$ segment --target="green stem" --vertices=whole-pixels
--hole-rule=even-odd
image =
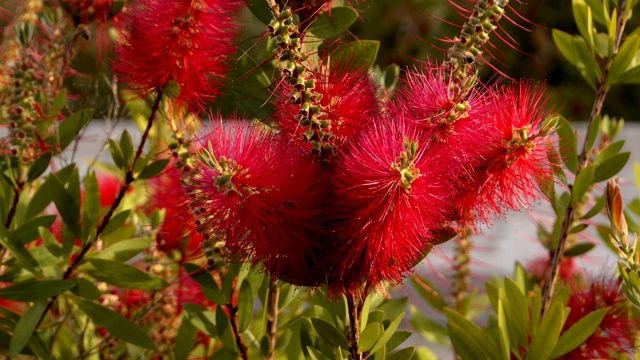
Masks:
[[[626,14],[627,0],[622,0],[618,9],[618,20],[616,28],[616,38],[612,54],[608,60],[598,87],[592,109],[587,124],[587,130],[579,157],[578,166],[576,173],[576,179],[582,170],[589,164],[589,150],[588,141],[590,134],[591,123],[601,114],[602,107],[609,89],[607,81],[611,65],[619,49],[622,39],[627,20]],[[553,296],[553,292],[558,275],[560,266],[564,253],[565,245],[576,216],[578,204],[574,204],[570,203],[566,208],[564,220],[557,244],[552,256],[549,274],[547,279],[543,288],[542,297],[541,318],[548,309]]]

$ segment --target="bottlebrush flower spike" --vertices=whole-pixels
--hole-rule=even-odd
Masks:
[[[336,202],[335,206],[338,220],[336,257],[331,286],[347,292],[356,291],[364,281],[373,288],[384,282],[398,283],[405,272],[409,270],[427,254],[436,240],[434,232],[439,229],[453,203],[449,201],[456,192],[446,186],[446,161],[431,153],[422,145],[423,135],[416,124],[403,118],[393,118],[377,119],[339,154],[334,178]]]
[[[310,107],[309,111],[322,111],[321,125],[325,126],[323,130],[331,133],[329,139],[334,147],[342,145],[347,139],[365,125],[366,119],[374,118],[379,112],[378,100],[376,96],[376,88],[370,80],[366,71],[352,68],[346,64],[332,67],[324,64],[313,76],[308,87],[312,89],[321,96],[316,105]],[[273,116],[281,131],[297,140],[307,143],[313,135],[311,124],[301,123],[298,115],[303,105],[299,100],[298,94],[290,83],[283,83],[279,88],[274,106],[277,110]]]
[[[397,90],[396,100],[393,104],[393,111],[420,124],[428,131],[427,138],[443,142],[447,142],[451,135],[463,133],[470,136],[464,141],[473,141],[477,143],[482,137],[482,132],[487,130],[487,126],[478,118],[478,114],[482,114],[486,110],[483,93],[477,90],[475,77],[468,79],[462,86],[452,79],[454,69],[448,64],[426,63],[423,68],[409,71]],[[466,146],[474,149],[473,144]]]
[[[116,60],[114,69],[137,95],[143,97],[153,92],[162,90],[169,81],[174,81],[181,87],[177,101],[188,106],[193,111],[201,111],[207,102],[211,101],[219,94],[223,79],[227,70],[227,59],[236,49],[230,40],[237,36],[238,26],[233,17],[244,4],[240,0],[142,0],[126,10],[124,18],[119,27],[122,38],[116,47]]]
[[[500,213],[505,209],[518,209],[523,206],[528,206],[541,192],[541,188],[550,183],[553,177],[553,163],[550,158],[554,144],[551,132],[554,130],[550,122],[544,123],[550,114],[545,110],[544,87],[534,87],[521,81],[516,85],[508,86],[497,93],[493,102],[496,107],[495,113],[490,114],[488,118],[495,130],[491,132],[491,151],[487,157],[487,180],[481,187],[479,193],[481,198],[489,199],[495,213]]]
[[[609,309],[595,332],[580,346],[562,357],[562,359],[611,359],[627,353],[633,350],[638,326],[638,320],[632,317],[630,306],[620,285],[620,280],[603,277],[601,279],[595,280],[586,288],[579,288],[575,285],[569,296],[567,306],[571,308],[564,326],[563,332],[570,328],[575,323],[586,315],[595,310],[609,307]]]
[[[149,183],[149,189],[150,197],[148,205],[150,210],[157,209],[165,209],[165,217],[156,237],[158,248],[167,253],[178,249],[182,254],[184,259],[196,255],[201,252],[200,245],[203,241],[202,237],[196,230],[195,218],[188,204],[188,198],[182,186],[181,179],[181,173],[173,164],[169,164],[166,171],[159,176],[152,178]]]
[[[187,179],[187,193],[191,198],[191,205],[199,225],[198,230],[209,238],[221,237],[226,242],[225,247],[232,259],[254,263],[263,262],[274,275],[293,283],[316,280],[305,278],[305,270],[316,271],[311,263],[317,260],[318,247],[312,236],[320,231],[317,218],[322,199],[321,184],[314,182],[321,178],[319,163],[287,142],[262,129],[236,121],[224,124],[220,122],[213,126],[211,133],[204,140],[203,149],[199,154],[198,164]]]

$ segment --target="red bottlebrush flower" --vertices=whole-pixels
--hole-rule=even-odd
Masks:
[[[465,194],[475,192],[485,179],[478,170],[483,168],[490,148],[489,135],[493,128],[484,118],[488,112],[495,111],[491,104],[486,101],[486,93],[475,90],[464,92],[450,80],[451,76],[449,68],[443,65],[427,63],[423,70],[409,71],[397,90],[396,100],[391,104],[390,112],[392,116],[403,117],[419,125],[424,133],[424,146],[429,148],[429,153],[442,159],[447,165],[446,170],[450,189],[455,189],[457,196],[455,214],[449,215],[451,219],[473,227],[478,217],[475,213],[478,203],[482,204],[484,199],[471,195],[465,198]],[[485,214],[480,214],[482,219],[486,219]]]
[[[96,176],[100,193],[100,203],[102,207],[108,207],[112,206],[120,191],[124,185],[121,179],[114,175],[101,173]]]
[[[335,137],[334,141],[339,147],[365,124],[365,119],[375,117],[379,112],[378,100],[376,94],[376,88],[368,77],[366,70],[362,70],[350,68],[349,64],[333,66],[322,65],[318,72],[314,74],[315,91],[322,96],[319,103],[325,113],[322,119],[330,120],[330,127],[325,130],[331,132]],[[298,95],[294,91],[293,86],[284,82],[279,88],[276,97],[274,120],[278,125],[282,132],[291,136],[296,140],[306,142],[305,135],[310,126],[300,124],[297,115],[300,110],[300,105],[292,104],[292,95]]]
[[[126,11],[120,29],[122,40],[116,47],[117,58],[114,69],[136,94],[143,97],[152,92],[162,90],[169,81],[174,81],[181,87],[177,101],[188,106],[192,111],[201,111],[205,103],[214,99],[220,92],[222,81],[227,70],[227,59],[236,49],[230,41],[238,33],[238,26],[234,21],[234,15],[244,3],[238,0],[142,0]]]
[[[428,137],[443,142],[447,142],[450,136],[464,131],[468,128],[476,134],[475,138],[482,134],[481,130],[486,128],[478,120],[475,129],[469,126],[469,119],[473,120],[477,119],[477,115],[485,111],[483,97],[483,93],[476,90],[481,84],[468,91],[464,91],[451,80],[452,76],[450,67],[445,64],[427,63],[422,70],[408,71],[397,90],[396,96],[397,100],[393,103],[394,111],[420,124],[429,132]]]
[[[293,283],[318,281],[305,276],[306,271],[317,271],[310,263],[317,259],[317,246],[312,237],[318,226],[317,214],[321,200],[320,185],[315,182],[320,176],[318,163],[312,156],[300,152],[290,144],[259,128],[238,121],[224,124],[220,122],[213,126],[211,134],[206,137],[198,166],[188,180],[187,192],[191,198],[191,206],[199,224],[199,231],[210,238],[221,237],[225,240],[225,248],[233,258],[254,263],[263,262],[274,275]]]
[[[561,358],[566,359],[606,359],[615,358],[621,354],[628,353],[634,349],[638,321],[632,318],[628,301],[620,285],[620,279],[603,278],[593,281],[587,288],[579,288],[574,285],[569,297],[567,306],[571,308],[564,326],[563,333],[579,320],[592,311],[608,307],[609,309],[596,331],[580,346]]]
[[[507,87],[494,95],[492,101],[495,105],[496,111],[488,114],[486,121],[490,121],[495,130],[491,132],[490,145],[491,149],[486,158],[486,179],[478,192],[478,196],[489,201],[495,213],[501,213],[504,208],[515,209],[528,205],[541,194],[541,188],[549,184],[553,177],[553,162],[549,159],[554,142],[549,129],[543,129],[543,122],[549,115],[544,108],[543,87],[534,87],[521,82],[516,85]]]
[[[188,204],[188,198],[182,186],[181,179],[181,173],[176,167],[169,164],[168,169],[162,174],[150,180],[149,185],[150,199],[148,205],[149,209],[165,209],[165,218],[158,232],[157,237],[158,248],[163,251],[168,253],[174,250],[178,250],[182,252],[184,260],[184,255],[194,256],[201,253],[200,246],[202,242],[202,237],[196,230],[195,218]]]
[[[447,162],[429,153],[427,147],[422,146],[423,136],[416,124],[401,118],[386,118],[374,122],[353,141],[338,158],[334,179],[337,216],[341,225],[335,233],[339,239],[336,251],[338,259],[333,273],[336,287],[342,291],[353,292],[364,282],[374,287],[384,281],[399,282],[403,274],[425,257],[435,240],[434,231],[440,227],[452,205],[450,201],[455,190],[447,187],[446,174]]]

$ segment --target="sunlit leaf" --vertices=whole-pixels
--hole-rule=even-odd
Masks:
[[[338,35],[348,28],[357,20],[358,16],[357,11],[349,7],[334,7],[328,12],[324,12],[317,16],[312,24],[308,28],[313,34],[321,38],[329,38]]]
[[[575,349],[586,341],[596,330],[599,326],[607,312],[611,309],[609,308],[601,308],[593,311],[583,317],[575,323],[561,335],[554,349],[550,356],[552,358],[557,358],[566,354]]]

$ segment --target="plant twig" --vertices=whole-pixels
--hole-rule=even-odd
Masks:
[[[228,301],[230,302],[225,305],[229,313],[229,318],[231,325],[233,334],[237,347],[240,352],[240,357],[244,360],[249,360],[248,353],[248,349],[243,340],[238,327],[238,321],[237,317],[238,307],[232,305],[231,300]]]
[[[131,185],[135,179],[134,174],[133,165],[141,156],[147,139],[153,124],[154,119],[162,99],[162,91],[158,90],[156,98],[152,107],[147,126],[143,134],[134,158],[129,168],[125,174],[125,181],[113,203],[98,226],[94,237],[86,242],[72,263],[66,270],[62,278],[66,280],[70,278],[73,272],[82,261],[84,257],[93,246],[105,229],[127,192]],[[38,322],[38,327],[49,310],[50,310],[58,295],[50,299],[41,317]]]
[[[578,159],[578,165],[576,173],[576,179],[580,173],[589,163],[589,150],[588,142],[591,123],[600,115],[604,101],[609,89],[607,82],[612,62],[619,49],[627,19],[625,12],[627,7],[627,0],[622,0],[618,9],[618,21],[616,27],[616,37],[612,53],[609,58],[605,67],[598,87],[593,105],[587,124],[587,130]],[[577,206],[571,203],[566,208],[564,220],[557,244],[551,260],[549,275],[543,289],[542,298],[541,316],[544,316],[550,305],[561,262],[564,254],[564,248],[576,215]]]
[[[267,303],[267,336],[269,340],[269,346],[266,358],[268,360],[273,360],[275,356],[275,350],[278,338],[277,337],[278,304],[279,300],[280,286],[277,280],[272,277],[270,282],[269,293]]]
[[[350,328],[350,352],[353,360],[363,360],[363,354],[358,351],[359,340],[360,332],[359,326],[360,312],[362,307],[362,303],[355,294],[346,294],[348,308],[349,312]]]

